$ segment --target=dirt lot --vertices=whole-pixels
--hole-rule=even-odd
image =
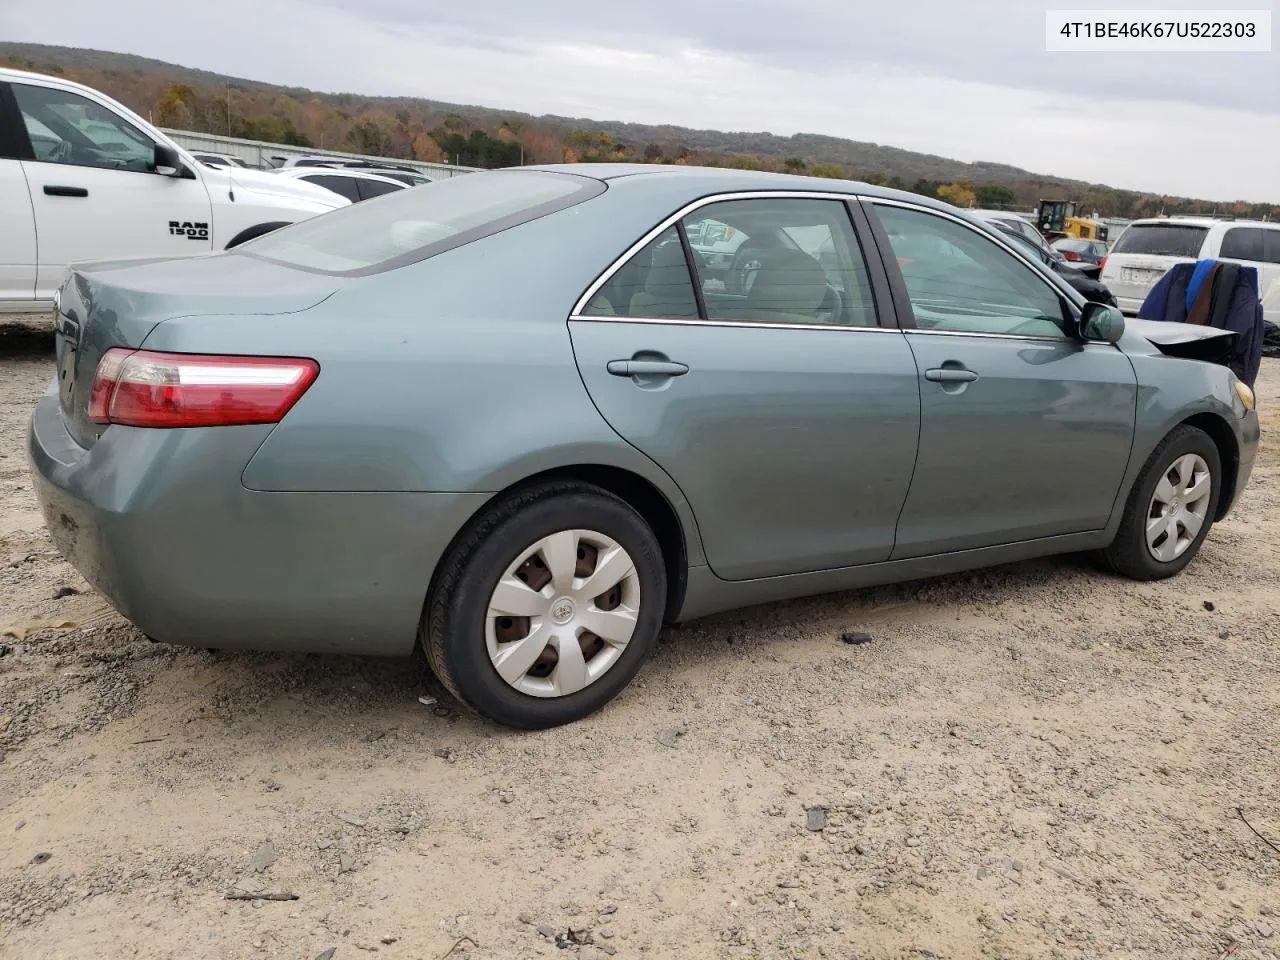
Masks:
[[[605,712],[569,729],[518,735],[417,699],[423,692],[407,663],[296,656],[225,655],[150,644],[95,597],[47,541],[25,471],[24,422],[53,371],[47,332],[0,321],[0,632],[0,856],[0,955],[23,959],[319,957],[452,958],[810,958],[1280,958],[1280,854],[1248,827],[1280,844],[1280,456],[1269,436],[1249,491],[1182,578],[1143,586],[1105,576],[1071,558],[745,611],[671,631],[638,682]],[[1259,391],[1265,430],[1280,431],[1280,361],[1266,361]],[[231,890],[296,894],[292,901],[225,900]],[[825,829],[808,830],[812,806],[825,807]],[[847,628],[871,634],[865,645],[841,642]]]

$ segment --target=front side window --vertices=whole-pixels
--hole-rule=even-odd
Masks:
[[[91,167],[149,172],[154,172],[155,143],[151,138],[105,107],[72,92],[14,82],[12,88],[37,161]]]
[[[365,275],[408,264],[586,201],[606,190],[602,181],[566,174],[536,171],[501,171],[472,173],[432,183],[426,187],[405,192],[399,203],[356,204],[270,232],[236,247],[236,251],[293,267],[339,275]]]
[[[979,232],[938,215],[879,204],[876,209],[902,274],[913,308],[916,324],[919,329],[1065,339],[1065,304],[1059,295],[1025,264]]]
[[[836,200],[782,198],[729,200],[706,205],[685,217],[683,223],[693,252],[696,271],[708,319],[767,323],[876,326],[877,320],[865,263],[844,204]]]

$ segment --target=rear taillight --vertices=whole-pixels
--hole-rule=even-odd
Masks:
[[[1064,259],[1070,261],[1077,262],[1081,260],[1081,255],[1075,252],[1067,250],[1062,252]]]
[[[1107,262],[1107,257],[1103,256],[1099,261],[1098,267],[1100,271],[1104,270]]]
[[[218,356],[163,353],[112,348],[101,357],[91,390],[89,416],[95,423],[157,428],[198,427],[278,423],[316,379],[320,367],[314,360],[301,358]]]

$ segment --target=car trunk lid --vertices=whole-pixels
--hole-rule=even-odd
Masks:
[[[81,447],[91,447],[105,428],[89,419],[89,401],[96,369],[104,353],[112,347],[139,348],[157,325],[175,317],[197,315],[277,315],[302,311],[326,299],[337,287],[336,279],[279,266],[236,253],[176,260],[122,260],[73,265],[58,294],[55,316],[56,376],[62,414],[70,434]]]

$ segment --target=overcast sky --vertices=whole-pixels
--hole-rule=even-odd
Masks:
[[[350,0],[0,0],[0,38],[123,51],[253,79],[330,91],[416,96],[532,112],[721,129],[824,133],[963,159],[1005,162],[1040,172],[1128,187],[1221,200],[1280,201],[1280,53],[1099,54],[1045,53],[1045,8],[1098,8],[1097,2],[1039,4],[1025,0],[926,0],[868,4],[847,0]],[[1275,1],[1180,4],[1165,1],[1161,7],[1265,8]]]

